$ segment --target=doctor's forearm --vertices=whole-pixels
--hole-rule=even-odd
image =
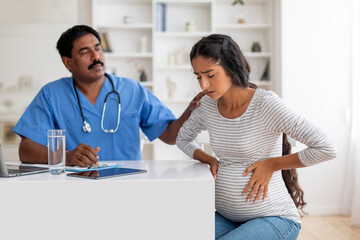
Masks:
[[[176,120],[175,120],[168,125],[166,129],[163,133],[159,138],[159,139],[168,144],[174,145],[176,143],[176,139],[179,131],[183,124],[189,117],[191,115],[191,111],[188,107],[181,116]]]
[[[192,100],[189,105],[181,116],[176,120],[172,122],[168,125],[166,129],[163,133],[159,138],[159,139],[168,144],[174,145],[176,143],[176,139],[179,131],[185,121],[190,117],[191,113],[194,109],[200,105],[200,100],[205,94],[205,92],[201,91],[203,92],[198,93]]]
[[[27,138],[23,137],[20,143],[19,150],[19,157],[21,162],[24,163],[40,164],[44,164],[48,163],[47,151],[47,147],[46,147]]]

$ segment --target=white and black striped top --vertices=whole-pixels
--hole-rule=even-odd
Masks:
[[[210,145],[220,162],[215,183],[215,202],[216,210],[222,215],[232,221],[241,222],[260,217],[271,216],[281,216],[300,223],[300,217],[293,201],[288,193],[280,171],[274,173],[268,188],[268,197],[263,202],[261,197],[256,204],[252,201],[246,202],[246,196],[242,196],[242,192],[252,175],[244,177],[242,175],[246,168],[257,161],[282,155],[282,132],[302,143],[309,147],[298,153],[300,161],[307,167],[336,157],[335,145],[321,129],[289,109],[275,93],[258,88],[244,113],[239,118],[229,119],[224,117],[218,112],[217,102],[205,95],[201,100],[201,105],[193,111],[191,115],[180,130],[177,139],[177,146],[192,158],[195,150],[201,147],[193,141],[202,130],[208,130],[210,138]]]

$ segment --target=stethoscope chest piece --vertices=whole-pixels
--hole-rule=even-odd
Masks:
[[[89,123],[85,121],[84,120],[83,131],[86,132],[91,133],[91,127]]]

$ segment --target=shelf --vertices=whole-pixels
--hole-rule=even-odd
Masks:
[[[149,145],[151,146],[154,144],[148,140],[146,140],[142,143],[145,145]]]
[[[211,32],[182,32],[178,31],[180,32],[156,32],[155,35],[157,37],[200,37],[207,36],[211,34]]]
[[[153,82],[149,82],[151,81],[147,82],[140,82],[143,86],[150,87],[152,87],[154,85]]]
[[[156,68],[156,70],[160,70],[165,71],[170,70],[168,71],[177,70],[188,70],[192,71],[192,66],[190,65],[163,65],[165,66],[160,66]]]
[[[186,99],[188,100],[184,99],[169,99],[165,100],[162,100],[163,103],[168,104],[188,104],[190,103],[192,99]]]
[[[4,143],[2,144],[4,152],[5,151],[5,147],[7,151],[12,150],[17,152],[19,148],[19,146],[20,140],[16,140],[18,141],[14,143]],[[12,162],[14,161],[10,161],[8,162]]]
[[[3,95],[14,95],[18,94],[23,95],[33,95],[35,96],[38,92],[38,90],[34,90],[30,89],[29,90],[23,89],[24,90],[9,88],[7,89],[3,88],[5,89],[0,89],[0,94]]]
[[[153,54],[151,53],[111,53],[105,52],[104,54],[106,58],[152,58],[153,56]]]
[[[267,58],[271,57],[271,53],[269,52],[245,52],[243,53],[245,57],[250,58]]]
[[[269,0],[245,0],[244,3],[244,4],[248,5],[255,4],[263,4],[268,3]],[[234,1],[224,0],[216,0],[216,3],[227,4],[232,4],[230,3]],[[231,6],[234,7],[236,6]],[[239,6],[238,4],[237,6]]]
[[[96,0],[103,4],[115,4],[115,5],[123,2],[120,1],[118,0],[100,0],[102,1]],[[131,3],[142,4],[150,4],[151,2],[151,0],[131,0]]]
[[[158,3],[175,4],[198,4],[198,3],[202,4],[206,3],[204,4],[211,4],[212,2],[212,0],[157,0],[153,2]]]
[[[0,121],[3,122],[17,122],[22,115],[23,113],[23,111],[11,111],[5,110],[0,112]]]
[[[196,91],[201,91],[189,60],[189,54],[192,46],[203,37],[218,33],[231,36],[240,46],[251,67],[250,81],[262,88],[278,92],[278,54],[275,35],[279,25],[275,17],[275,12],[278,2],[273,0],[245,0],[245,6],[232,6],[233,0],[101,0],[92,0],[93,21],[95,28],[108,34],[113,52],[105,53],[106,58],[111,61],[111,65],[123,76],[130,76],[138,80],[138,68],[145,67],[149,81],[140,83],[154,93],[158,99],[162,100],[176,116],[180,115],[189,104]],[[162,152],[156,142],[144,141],[145,151],[149,159],[161,159]],[[250,52],[254,43],[259,42],[262,52]],[[267,65],[269,63],[268,81],[260,80]],[[147,41],[146,50],[149,52],[143,52],[142,37],[146,37]],[[237,23],[239,15],[245,19],[245,23]],[[194,28],[189,28],[189,22],[195,22]],[[131,23],[124,21],[126,16],[130,17]],[[176,158],[181,156],[174,153],[171,157]],[[243,16],[238,13],[240,9]],[[168,63],[180,63],[172,65]],[[154,144],[154,148],[148,147]]]
[[[145,29],[152,30],[153,26],[153,24],[151,23],[128,23],[130,24],[125,24],[107,25],[102,25],[95,27],[100,31],[104,31],[119,30],[128,29],[132,29],[136,30],[137,29],[141,30]]]
[[[271,25],[269,24],[263,23],[265,24],[254,24],[248,23],[250,24],[244,23],[241,24],[237,23],[233,23],[235,24],[230,23],[228,24],[220,24],[215,26],[215,29],[225,29],[242,30],[257,30],[257,29],[261,30],[270,29],[271,27]]]

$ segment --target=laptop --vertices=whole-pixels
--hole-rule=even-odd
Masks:
[[[35,167],[18,165],[8,165],[6,164],[3,152],[2,144],[0,138],[0,177],[13,177],[27,175],[33,174],[37,173],[48,172],[48,168]]]

